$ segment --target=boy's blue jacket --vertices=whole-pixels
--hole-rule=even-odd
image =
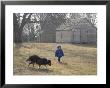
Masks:
[[[55,53],[56,58],[57,57],[61,57],[64,56],[63,50],[61,49],[57,49]]]

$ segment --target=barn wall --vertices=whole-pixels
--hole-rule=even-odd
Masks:
[[[74,30],[73,33],[73,43],[92,43],[96,44],[97,42],[97,29],[90,24],[90,23],[85,21],[85,22],[78,24],[78,26],[77,26],[72,30]]]
[[[94,29],[86,30],[88,29],[78,29],[74,31],[65,31],[67,30],[63,31],[65,30],[61,31],[56,31],[56,42],[70,43],[92,43],[96,44],[97,42],[97,31]]]
[[[97,43],[97,31],[93,29],[91,29],[87,31],[88,30],[77,30],[73,31],[73,43],[95,43],[93,44]],[[93,31],[89,31],[91,30],[92,30]]]
[[[71,43],[72,42],[72,38],[73,34],[71,31],[67,31],[63,30],[64,31],[56,31],[56,42]]]
[[[73,36],[72,39],[73,37],[72,43],[80,43],[80,30],[77,30],[73,31]]]
[[[97,43],[97,30],[93,29],[91,29],[88,33],[88,43]]]

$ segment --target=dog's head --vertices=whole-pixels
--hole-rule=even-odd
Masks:
[[[48,65],[51,66],[51,60],[48,60]]]

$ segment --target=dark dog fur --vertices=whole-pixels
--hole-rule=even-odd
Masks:
[[[47,68],[46,65],[47,65],[51,66],[51,60],[47,60],[46,58],[42,58],[37,60],[37,64],[39,65],[39,69],[41,65],[45,65],[46,69]]]
[[[32,55],[34,56],[30,56],[26,61],[29,61],[29,65],[28,66],[31,64],[33,64],[33,66],[34,68],[34,64],[37,63],[37,60],[41,58],[40,57],[36,55]]]
[[[46,58],[42,58],[36,55],[32,55],[34,56],[30,56],[26,61],[29,61],[29,65],[28,66],[31,64],[33,64],[33,68],[35,63],[39,65],[39,69],[41,65],[45,65],[46,69],[47,68],[46,65],[52,66],[51,65],[51,60],[47,60]]]

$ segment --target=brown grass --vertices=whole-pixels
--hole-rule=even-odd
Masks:
[[[55,56],[54,51],[55,53],[56,44],[54,43],[24,43],[22,44],[14,44],[14,58],[13,62],[14,62],[13,66],[14,71],[14,75],[96,75],[97,73],[97,50],[96,45],[80,44],[62,44],[62,48],[64,52],[65,56],[61,59],[62,63],[62,64],[57,63],[57,58]],[[48,66],[48,69],[45,69],[45,68],[43,65],[41,69],[38,69],[38,65],[34,65],[36,66],[34,68],[31,64],[29,68],[28,66],[28,62],[27,64],[26,59],[30,56],[34,54],[39,55],[41,57],[48,57],[52,62],[52,66]]]

